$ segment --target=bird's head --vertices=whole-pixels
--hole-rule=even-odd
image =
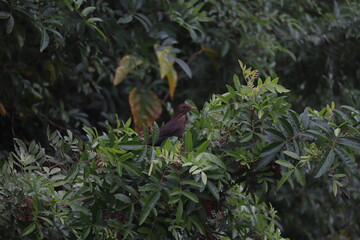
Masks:
[[[184,115],[191,110],[196,109],[198,108],[194,107],[193,107],[187,104],[183,103],[181,104],[177,107],[174,115]]]

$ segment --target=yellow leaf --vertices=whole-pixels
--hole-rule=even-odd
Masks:
[[[160,74],[161,78],[163,78],[170,72],[173,67],[174,61],[171,59],[176,56],[175,55],[174,53],[170,53],[173,48],[172,46],[162,46],[160,47],[157,45],[154,46],[160,69]]]
[[[173,66],[169,69],[171,70],[167,73],[167,77],[169,86],[170,96],[171,100],[173,100],[176,86],[177,86],[177,82],[178,78],[177,73]]]
[[[158,119],[162,112],[162,105],[161,101],[156,94],[149,90],[139,89],[134,87],[129,94],[129,100],[131,111],[134,121],[134,127],[136,131],[141,130],[143,125],[150,126],[157,119]]]
[[[134,70],[137,66],[142,64],[144,62],[143,61],[135,57],[130,55],[125,55],[127,56],[122,57],[117,68],[116,69],[115,76],[113,81],[113,85],[115,86],[122,82],[130,72]]]
[[[7,112],[3,104],[1,102],[0,104],[0,115],[2,116],[6,116],[7,114]]]
[[[218,58],[220,55],[219,51],[215,50],[211,48],[205,47],[202,43],[201,48],[201,50],[207,54],[209,58],[214,59],[214,58]]]

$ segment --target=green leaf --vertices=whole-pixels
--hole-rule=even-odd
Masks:
[[[142,152],[138,157],[136,160],[138,162],[142,162],[146,155],[147,151],[147,147],[145,146],[144,150]]]
[[[291,170],[283,174],[282,177],[279,181],[277,186],[277,190],[279,190],[281,187],[292,174],[294,171],[294,169]]]
[[[201,178],[204,185],[206,185],[207,181],[207,175],[203,172],[201,172]]]
[[[298,131],[299,133],[300,127],[299,117],[298,115],[295,111],[291,110],[287,110],[288,116],[288,118],[291,124],[297,133]]]
[[[197,216],[193,216],[189,217],[189,219],[200,233],[203,234],[205,234],[205,230],[204,226],[201,221]]]
[[[177,62],[180,66],[188,76],[190,78],[192,78],[192,72],[187,63],[185,63],[182,59],[176,58],[175,58],[176,64]]]
[[[216,156],[210,153],[205,152],[204,155],[205,159],[206,158],[217,165],[226,170],[227,169],[225,164]]]
[[[132,203],[131,199],[127,196],[123,194],[117,194],[116,193],[115,198],[127,204],[131,204]]]
[[[92,23],[91,22],[90,27],[96,30],[100,35],[103,39],[105,41],[107,41],[108,38],[107,37],[102,30],[98,28],[95,24],[96,23]]]
[[[333,189],[334,197],[338,196],[337,195],[337,190],[338,192],[337,187],[337,186],[336,182],[338,181],[334,180],[332,186],[333,184]]]
[[[283,153],[289,156],[294,159],[299,160],[300,160],[300,157],[295,153],[291,151],[286,151],[288,150],[284,151],[283,152]]]
[[[180,224],[182,220],[183,210],[183,203],[181,199],[180,198],[176,212],[176,224],[180,225],[178,224]]]
[[[188,179],[181,182],[183,184],[189,185],[200,188],[202,185],[202,184],[191,179]]]
[[[335,148],[335,151],[336,153],[345,164],[351,172],[352,173],[354,174],[358,171],[356,162],[354,161],[353,156],[353,155],[348,153],[346,150],[338,148]]]
[[[188,198],[192,201],[196,203],[199,202],[198,198],[194,193],[187,191],[182,191],[182,194]]]
[[[305,186],[306,184],[305,176],[304,175],[301,171],[300,169],[296,168],[295,169],[295,176],[297,180],[301,186]]]
[[[316,171],[317,172],[315,176],[315,178],[317,178],[323,175],[331,166],[334,160],[335,154],[333,149],[330,149],[323,157]]]
[[[198,147],[196,152],[199,154],[200,153],[204,152],[207,148],[209,146],[210,142],[211,141],[207,140],[205,141]]]
[[[219,195],[219,191],[217,187],[210,181],[208,181],[207,184],[207,186],[210,191],[217,201],[219,201],[220,197]]]
[[[91,23],[89,24],[96,22],[100,22],[104,21],[100,18],[96,17],[93,17],[88,19],[87,18],[86,23]]]
[[[6,28],[6,33],[9,34],[13,31],[14,23],[15,23],[14,20],[13,16],[10,16],[7,23]]]
[[[74,167],[66,177],[65,176],[64,182],[70,182],[74,180],[77,176],[78,175],[80,170],[79,171],[79,167],[77,164],[76,167]]]
[[[145,146],[136,141],[131,141],[127,142],[124,142],[118,145],[119,147],[120,148],[126,150],[136,150],[144,148]]]
[[[137,13],[133,15],[144,27],[147,32],[149,32],[152,25],[152,24],[150,20],[146,15],[139,13]]]
[[[157,203],[160,198],[161,194],[160,191],[159,191],[152,193],[147,199],[145,204],[142,209],[139,222],[139,225],[142,225],[147,218],[150,213]]]
[[[160,130],[158,125],[155,121],[153,125],[152,138],[152,145],[154,146],[157,142],[159,139]]]
[[[41,36],[42,34],[40,45],[40,52],[44,51],[47,47],[49,43],[49,36],[46,30],[44,29],[42,29]]]
[[[279,152],[284,145],[284,143],[282,142],[273,142],[262,149],[260,156],[265,156],[277,153],[278,152]]]
[[[286,119],[282,118],[281,119],[280,117],[279,122],[281,126],[285,132],[286,134],[287,132],[287,137],[293,136],[294,134],[294,133],[293,129],[291,125]]]
[[[141,227],[137,229],[137,232],[149,235],[150,233],[151,235],[151,229],[150,229],[147,227]]]
[[[81,16],[86,16],[90,13],[94,11],[96,8],[97,7],[91,6],[89,7],[87,7],[84,9],[83,10],[81,13]]]
[[[120,156],[119,161],[125,161],[133,157],[134,154],[130,152],[127,153]]]
[[[171,190],[169,194],[171,196],[179,195],[182,194],[182,190],[179,188],[175,188]]]
[[[275,162],[280,165],[288,168],[294,168],[294,165],[289,162],[290,161],[282,160],[276,160]]]
[[[236,90],[240,91],[242,88],[240,83],[239,78],[235,73],[233,76],[234,88],[235,86]]]
[[[358,138],[346,137],[341,137],[343,138],[339,138],[337,142],[338,143],[342,145],[343,145],[353,148],[357,151],[360,151],[360,140]]]
[[[35,230],[36,224],[36,222],[34,222],[32,223],[24,229],[23,233],[22,233],[21,237],[23,237],[31,233]]]
[[[192,134],[189,128],[187,131],[186,129],[185,136],[185,150],[186,152],[190,152],[194,149],[193,148]]]
[[[331,140],[327,137],[321,132],[317,130],[308,130],[305,132],[307,132],[314,136],[323,141],[328,142]]]
[[[132,164],[127,162],[123,162],[122,164],[125,169],[130,173],[132,173],[137,176],[141,176],[141,171],[136,167]]]

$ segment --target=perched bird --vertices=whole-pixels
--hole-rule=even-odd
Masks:
[[[181,103],[176,109],[174,114],[170,120],[164,125],[160,128],[159,141],[158,139],[157,145],[161,144],[163,141],[170,137],[174,136],[181,137],[183,134],[185,130],[186,122],[186,113],[190,111],[190,110],[197,109],[196,107],[192,107],[184,103]]]

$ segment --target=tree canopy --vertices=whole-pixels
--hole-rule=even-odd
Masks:
[[[0,0],[0,157],[2,170],[0,196],[3,202],[0,207],[2,225],[7,227],[0,233],[7,237],[72,239],[76,237],[106,239],[125,237],[134,238],[195,238],[233,239],[237,237],[280,239],[285,236],[301,239],[327,239],[333,236],[353,238],[358,236],[358,226],[349,227],[351,223],[359,222],[359,215],[354,209],[359,198],[358,150],[360,146],[359,139],[359,40],[360,2],[353,0],[344,1],[206,0],[125,0],[119,1],[79,0],[44,1],[40,0]],[[200,110],[189,115],[189,129],[181,140],[170,139],[160,147],[146,145],[156,138],[157,126],[173,112],[172,107],[185,100]]]

